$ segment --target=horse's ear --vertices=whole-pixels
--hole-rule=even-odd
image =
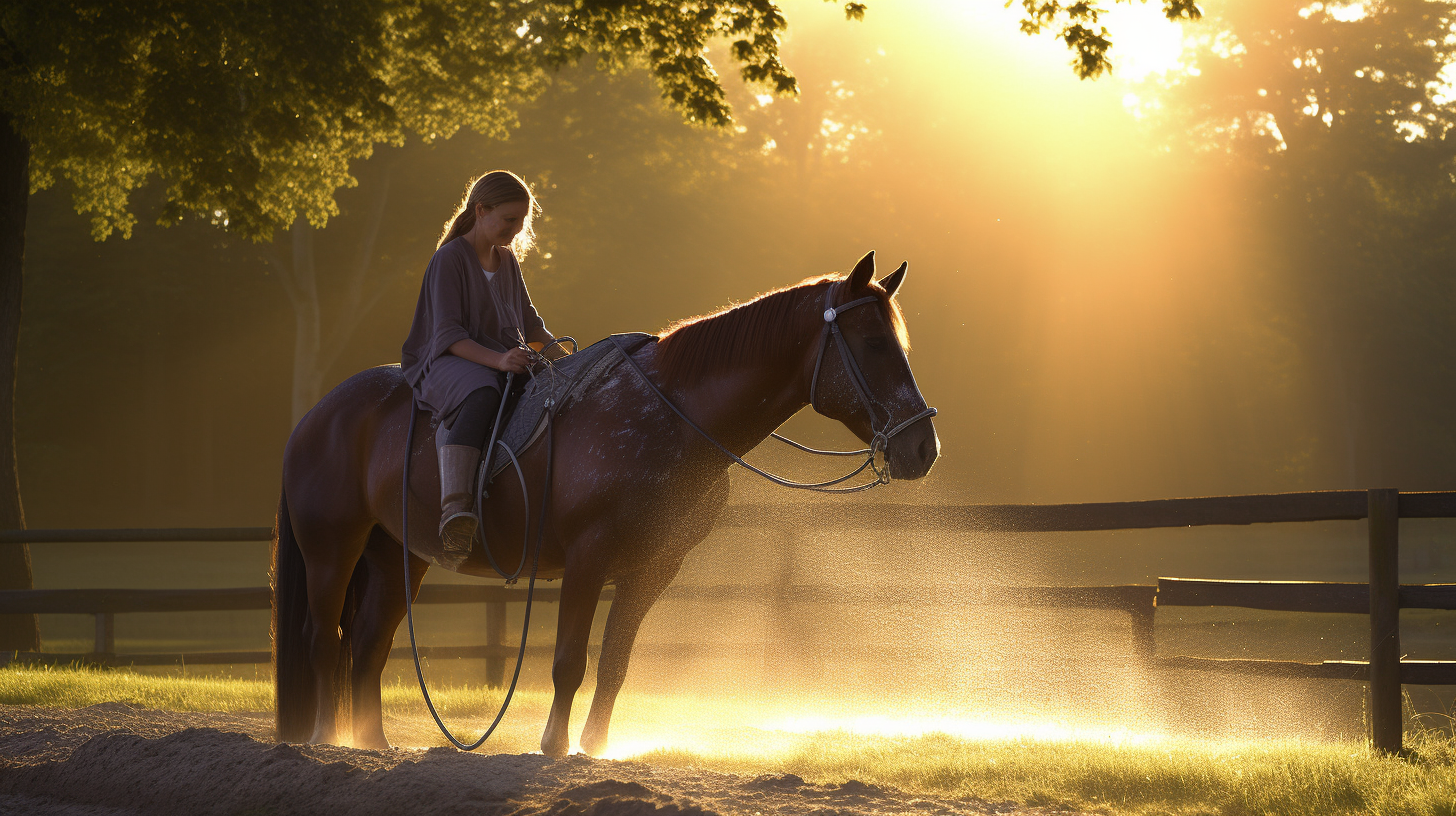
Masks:
[[[858,292],[864,290],[872,279],[875,265],[874,260],[875,251],[871,250],[858,262],[848,277],[849,292]]]
[[[887,296],[893,298],[903,282],[907,272],[908,262],[902,262],[897,270],[879,281],[879,284],[885,289]]]

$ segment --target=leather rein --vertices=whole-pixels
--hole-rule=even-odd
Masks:
[[[503,700],[491,725],[473,742],[467,743],[454,735],[446,725],[434,704],[426,684],[417,643],[412,611],[413,595],[410,574],[410,550],[408,544],[410,484],[409,475],[418,402],[412,397],[402,471],[402,515],[401,538],[405,604],[411,652],[419,686],[428,710],[440,730],[450,743],[462,751],[474,751],[484,744],[501,722],[513,698],[517,685],[527,645],[535,586],[546,524],[552,474],[555,412],[558,406],[554,395],[546,400],[546,460],[541,507],[536,530],[536,540],[526,594],[521,636],[515,669]],[[529,492],[522,469],[513,452],[499,437],[505,406],[515,374],[508,373],[489,442],[483,454],[475,495],[476,518],[481,519],[481,502],[494,448],[498,443],[510,457],[520,483],[524,505],[523,546],[520,562],[513,573],[507,574],[498,565],[484,536],[484,524],[477,524],[476,534],[493,569],[510,583],[515,583],[524,567],[531,534]],[[534,364],[542,364],[554,379],[556,373],[551,360],[545,356],[546,349],[570,341],[575,352],[578,345],[573,337],[556,337],[538,352],[530,349],[522,338],[519,346],[531,356]]]
[[[771,436],[804,452],[828,456],[866,456],[865,460],[858,468],[843,476],[819,483],[801,483],[780,477],[756,467],[730,451],[685,414],[652,382],[634,359],[622,349],[624,357],[639,377],[659,399],[690,427],[736,463],[777,485],[797,489],[828,493],[853,493],[871,489],[891,481],[887,466],[881,467],[876,460],[877,455],[884,454],[890,439],[920,420],[936,416],[938,410],[928,406],[913,416],[892,426],[888,409],[885,422],[881,428],[875,429],[876,413],[868,384],[838,324],[839,315],[859,306],[878,301],[880,297],[872,294],[849,302],[836,308],[832,305],[835,292],[839,286],[837,282],[828,288],[825,299],[824,321],[810,388],[810,406],[817,411],[817,385],[825,356],[832,338],[843,360],[853,386],[867,413],[873,435],[869,448],[855,451],[824,451],[802,445],[775,432]],[[875,474],[875,481],[848,487],[836,487],[869,468]]]

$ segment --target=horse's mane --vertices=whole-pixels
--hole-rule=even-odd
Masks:
[[[796,324],[796,315],[812,291],[814,313],[819,314],[823,294],[816,288],[820,284],[841,280],[843,276],[830,274],[810,277],[794,285],[764,293],[745,303],[731,305],[716,312],[675,321],[659,333],[657,368],[665,381],[693,384],[710,371],[770,355],[792,343]],[[909,351],[909,338],[899,306],[878,284],[871,283],[870,288],[888,306],[894,331],[903,348]]]

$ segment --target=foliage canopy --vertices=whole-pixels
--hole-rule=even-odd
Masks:
[[[447,138],[461,127],[500,136],[513,124],[515,107],[541,91],[548,71],[595,52],[610,68],[641,61],[656,75],[666,98],[690,120],[722,125],[731,117],[718,76],[703,53],[711,38],[727,37],[743,78],[782,93],[795,92],[795,80],[778,58],[778,35],[786,21],[768,0],[732,4],[707,0],[675,3],[550,0],[544,2],[453,0],[316,0],[222,4],[205,0],[142,0],[138,2],[20,0],[0,10],[0,107],[31,146],[32,191],[64,179],[74,184],[78,210],[92,213],[94,237],[129,233],[136,219],[127,206],[131,192],[154,175],[165,187],[164,223],[198,211],[238,234],[260,238],[300,217],[319,227],[336,211],[333,193],[353,183],[348,162],[369,156],[376,144],[397,144],[412,133],[428,140]]]
[[[140,0],[126,4],[102,0],[13,0],[0,9],[0,118],[8,118],[31,147],[31,191],[44,189],[63,179],[74,185],[77,210],[92,214],[92,236],[129,235],[136,219],[129,206],[132,192],[154,176],[164,188],[163,224],[198,212],[239,235],[268,240],[275,228],[301,218],[318,227],[337,211],[334,193],[355,183],[348,166],[382,144],[398,144],[411,135],[430,141],[449,137],[461,127],[503,136],[515,122],[515,110],[542,90],[551,71],[593,53],[608,70],[643,63],[655,77],[665,99],[689,121],[721,126],[732,120],[719,75],[705,55],[710,42],[724,41],[743,81],[785,96],[798,92],[795,78],[779,58],[779,38],[788,23],[772,0],[302,0],[219,3],[214,0]],[[1075,53],[1078,75],[1092,78],[1106,70],[1107,31],[1093,31],[1101,10],[1091,3],[1023,0],[1028,34],[1055,25]],[[1194,0],[1162,0],[1169,18],[1197,18]],[[847,18],[862,18],[864,3],[842,0]]]

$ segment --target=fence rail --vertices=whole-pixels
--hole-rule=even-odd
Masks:
[[[1052,505],[922,505],[821,501],[792,504],[738,504],[726,508],[717,526],[781,529],[1046,533],[1348,520],[1368,522],[1370,565],[1369,583],[1219,581],[1163,578],[1157,586],[1069,587],[972,587],[932,595],[939,603],[1119,610],[1130,613],[1135,651],[1150,665],[1154,665],[1153,617],[1159,606],[1232,606],[1266,610],[1369,614],[1371,622],[1371,660],[1312,663],[1173,657],[1155,661],[1162,668],[1245,673],[1294,678],[1360,680],[1369,684],[1373,744],[1383,751],[1401,750],[1401,683],[1456,684],[1456,662],[1400,660],[1398,620],[1400,608],[1456,609],[1456,584],[1400,585],[1398,581],[1398,523],[1400,518],[1456,518],[1456,492],[1405,492],[1383,489],[1271,494]],[[117,655],[114,651],[114,616],[121,613],[267,609],[271,599],[267,587],[207,590],[0,590],[0,613],[91,613],[97,620],[95,651],[89,655],[19,654],[20,659],[55,662],[85,658],[108,662],[267,662],[268,652],[219,652],[166,655]],[[517,652],[503,643],[506,606],[525,593],[499,586],[431,585],[422,588],[418,603],[486,603],[488,644],[477,646],[435,646],[421,650],[428,657],[485,657],[488,682],[500,682],[505,660]],[[52,544],[90,542],[241,542],[270,540],[271,527],[0,531],[0,543]],[[887,604],[905,602],[905,592],[894,589],[780,585],[772,587],[672,587],[666,597],[709,602],[773,599],[805,603]],[[559,588],[541,588],[536,599],[549,603],[560,600]]]
[[[824,530],[853,529],[887,530],[930,529],[981,532],[1074,532],[1345,520],[1362,520],[1368,517],[1368,490],[1346,490],[1092,503],[1050,504],[919,505],[900,503],[850,502],[832,499],[784,504],[744,503],[727,506],[718,521],[718,527],[793,527]],[[0,543],[246,542],[271,540],[272,527],[0,530]],[[1400,518],[1456,518],[1456,491],[1399,493]]]
[[[96,637],[91,653],[22,652],[13,656],[17,661],[57,665],[80,662],[108,665],[246,664],[271,662],[270,651],[163,653],[116,653],[113,617],[117,614],[218,611],[258,611],[271,609],[271,590],[267,587],[217,589],[76,589],[0,590],[0,613],[84,614],[96,617]],[[1037,587],[976,587],[961,593],[917,593],[911,599],[918,605],[965,605],[969,603],[997,606],[1093,609],[1128,612],[1133,618],[1135,645],[1144,661],[1152,658],[1152,607],[1156,586]],[[516,657],[517,647],[504,644],[506,605],[525,602],[525,590],[495,585],[423,584],[414,604],[486,604],[487,644],[476,646],[436,646],[420,648],[422,657],[487,659],[486,683],[501,685],[506,659]],[[780,584],[759,586],[727,585],[678,586],[667,589],[663,599],[699,603],[790,602],[815,605],[882,605],[907,602],[904,588],[866,587],[862,589],[833,586]],[[534,602],[559,603],[560,587],[537,587]],[[668,644],[645,648],[677,654],[694,647],[687,644]],[[554,646],[527,647],[529,655],[550,655]],[[614,587],[605,587],[600,600],[613,600]],[[408,649],[391,650],[391,658],[409,657]]]
[[[1156,590],[1158,607],[1183,606],[1222,606],[1275,611],[1368,614],[1370,602],[1369,583],[1274,581],[1245,581],[1160,578]],[[1401,608],[1449,610],[1456,609],[1456,584],[1400,585],[1399,596]]]

